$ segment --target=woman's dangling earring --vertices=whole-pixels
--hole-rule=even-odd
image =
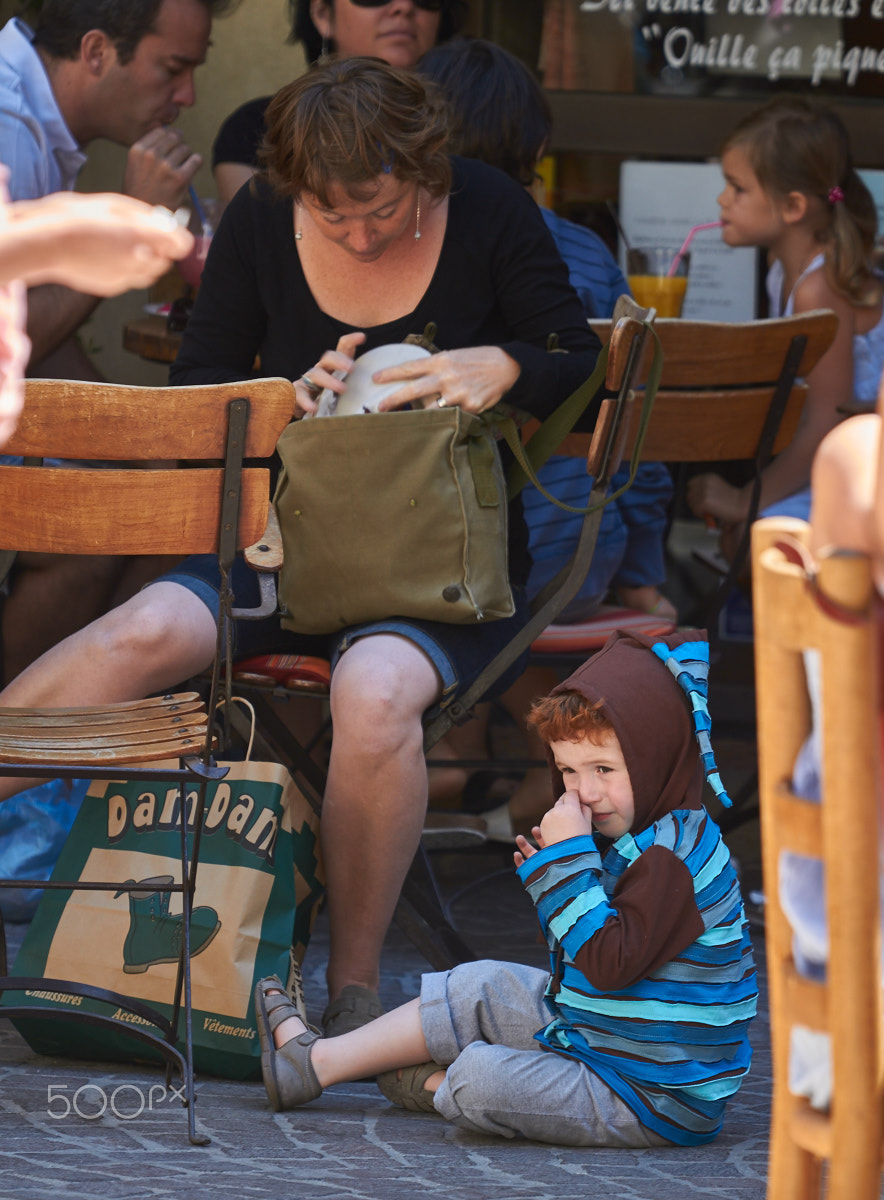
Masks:
[[[295,238],[296,242],[302,240],[301,213],[301,204],[296,204],[296,215]]]
[[[321,42],[320,58],[324,59],[330,55],[330,46],[328,38],[326,35],[322,35]]]
[[[416,212],[416,226],[414,236],[414,240],[420,240],[421,236],[420,225],[420,219],[421,213],[419,192],[418,192]]]

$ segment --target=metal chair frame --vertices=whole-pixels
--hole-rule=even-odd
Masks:
[[[2,953],[0,992],[29,990],[50,991],[102,1001],[150,1023],[158,1032],[100,1013],[0,1002],[0,1017],[87,1023],[105,1029],[120,1030],[158,1055],[165,1064],[167,1086],[175,1069],[180,1074],[190,1144],[207,1145],[210,1139],[196,1132],[190,948],[190,922],[196,883],[207,783],[224,777],[230,768],[216,765],[213,719],[225,676],[230,679],[229,615],[250,616],[232,609],[227,576],[238,548],[243,545],[241,523],[244,486],[248,485],[250,512],[269,503],[269,474],[243,466],[249,443],[249,420],[252,401],[261,401],[261,386],[284,416],[278,423],[280,430],[293,411],[293,390],[286,380],[270,380],[258,385],[227,385],[219,389],[215,415],[227,426],[219,430],[224,459],[213,511],[205,516],[217,526],[216,546],[222,581],[216,648],[207,704],[188,714],[197,693],[164,698],[162,707],[202,735],[202,745],[196,735],[180,737],[163,745],[89,748],[71,744],[66,755],[60,750],[32,748],[32,760],[14,744],[47,723],[52,734],[63,713],[88,724],[98,719],[111,732],[128,710],[143,713],[151,701],[109,706],[105,709],[31,710],[0,709],[0,775],[19,777],[122,779],[179,784],[180,880],[154,890],[182,896],[183,934],[169,1019],[150,1005],[111,990],[65,980],[7,974],[5,941],[0,920],[0,949]],[[31,463],[36,448],[28,428],[28,397],[48,391],[64,405],[82,406],[83,420],[99,422],[103,397],[114,403],[121,393],[150,393],[145,409],[176,392],[173,402],[187,402],[179,389],[114,389],[113,385],[83,385],[57,381],[29,381],[22,427],[9,448],[15,453],[19,444]],[[35,484],[45,504],[49,501],[53,479],[67,484],[77,472],[27,465],[0,468],[0,491],[20,484],[27,494],[30,482],[21,472],[40,472]],[[132,892],[144,886],[137,882],[52,880],[37,883],[46,890]],[[125,765],[178,756],[179,767]],[[35,887],[35,880],[1,879],[0,888]],[[196,803],[188,815],[187,793],[196,783]],[[0,536],[15,542],[15,528],[5,527]],[[98,447],[95,456],[113,453],[111,446]],[[201,457],[216,458],[211,446]],[[97,396],[97,407],[89,407],[90,396]],[[121,475],[113,470],[88,475]],[[110,741],[120,741],[119,734],[109,733]],[[183,1035],[183,1053],[176,1045]],[[191,458],[200,454],[191,447]],[[159,488],[151,492],[159,500]]]

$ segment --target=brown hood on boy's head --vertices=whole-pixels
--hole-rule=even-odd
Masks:
[[[611,635],[604,647],[551,693],[578,692],[591,702],[601,701],[618,739],[628,769],[635,805],[635,819],[629,833],[635,835],[675,809],[696,809],[702,806],[703,769],[693,727],[688,699],[663,661],[650,648],[661,641],[672,649],[686,642],[706,641],[706,634],[693,629],[688,636],[677,634],[653,639],[617,631]],[[565,790],[561,775],[549,755],[556,798]]]

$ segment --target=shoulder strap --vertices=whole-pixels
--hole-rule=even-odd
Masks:
[[[603,347],[591,376],[543,422],[526,445],[522,444],[517,428],[511,418],[498,419],[497,423],[515,458],[508,472],[508,499],[513,499],[529,481],[551,502],[564,511],[584,515],[594,508],[601,507],[623,493],[634,479],[661,375],[663,363],[662,347],[652,323],[644,322],[654,343],[653,358],[644,390],[638,432],[630,461],[630,475],[628,483],[605,499],[602,505],[579,507],[568,505],[549,493],[538,480],[537,472],[554,452],[589,405],[606,380],[609,343]]]

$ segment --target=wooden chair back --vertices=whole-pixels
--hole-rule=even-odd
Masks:
[[[800,562],[810,534],[807,524],[781,517],[758,521],[753,532],[753,577],[761,823],[774,1090],[767,1200],[813,1200],[821,1196],[824,1173],[829,1200],[875,1200],[879,1197],[884,1086],[879,887],[880,744],[873,593],[869,561],[861,555],[834,552],[823,558],[816,574]],[[822,860],[825,873],[829,961],[825,982],[816,982],[798,973],[793,956],[793,933],[780,902],[780,864],[784,850]],[[833,1063],[832,1102],[826,1114],[789,1092],[790,1037],[795,1024],[830,1035]],[[822,804],[795,795],[790,784],[796,757],[812,726],[802,656],[810,650],[821,657]]]
[[[663,349],[663,373],[642,452],[643,460],[679,463],[754,459],[777,386],[781,381],[786,389],[784,411],[770,452],[779,453],[794,436],[808,390],[803,379],[830,346],[837,330],[837,317],[828,309],[783,318],[736,323],[659,319],[653,323]],[[589,442],[588,434],[571,434],[562,447],[562,453],[586,454]],[[605,342],[612,324],[607,320],[593,320],[589,324]],[[633,426],[625,450],[630,453],[637,432]]]
[[[294,388],[288,379],[264,379],[232,384],[157,388],[52,380],[28,380],[25,385],[25,406],[19,426],[3,452],[33,458],[99,460],[113,464],[108,469],[0,466],[0,487],[4,516],[0,526],[0,548],[55,553],[148,555],[215,552],[219,541],[222,477],[231,401],[245,399],[248,403],[244,457],[268,457],[294,411]],[[241,505],[237,549],[258,540],[267,521],[269,474],[267,468],[244,466],[241,476]],[[164,463],[153,470],[135,469],[141,464]]]

